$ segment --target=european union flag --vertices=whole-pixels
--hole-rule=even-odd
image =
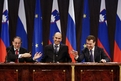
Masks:
[[[81,40],[80,48],[81,46],[80,50],[84,49],[86,46],[86,39],[87,37],[90,33],[90,18],[89,9],[88,0],[84,0],[84,4],[83,13],[82,26]],[[84,61],[84,60],[83,59],[83,61]]]
[[[43,31],[42,26],[42,18],[41,9],[40,0],[36,0],[35,14],[34,25],[33,39],[32,48],[32,58],[36,52],[43,52],[43,40],[42,37],[43,39],[42,35],[43,37],[42,33],[43,35],[42,29]],[[39,61],[42,59],[40,58],[37,60]]]
[[[81,40],[81,46],[80,44],[81,48],[80,50],[81,50],[86,47],[85,45],[87,36],[90,34],[90,20],[89,9],[88,0],[84,0],[84,4],[83,15],[82,23],[82,27]]]

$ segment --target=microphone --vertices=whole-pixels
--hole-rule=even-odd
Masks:
[[[53,58],[53,63],[57,62],[56,61],[56,57],[58,45],[54,45],[54,49]]]
[[[53,54],[53,63],[55,63],[55,54]]]

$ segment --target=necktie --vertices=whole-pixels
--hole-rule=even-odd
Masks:
[[[18,49],[16,49],[15,54],[18,55]]]
[[[90,62],[94,62],[94,57],[92,53],[92,50],[90,50]]]
[[[58,52],[57,47],[58,49],[58,45],[55,45],[55,50],[54,48],[55,52],[56,54]]]
[[[57,62],[56,61],[56,55],[58,51],[57,48],[59,47],[56,45],[54,45],[54,50],[53,59],[53,63]]]
[[[15,52],[16,55],[18,55],[18,49],[16,49]],[[18,63],[18,57],[16,60],[16,63]]]

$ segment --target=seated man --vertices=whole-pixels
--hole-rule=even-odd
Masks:
[[[108,56],[106,54],[103,49],[97,46],[95,46],[96,42],[96,40],[94,36],[93,35],[89,35],[86,40],[86,48],[84,48],[81,52],[81,54],[78,54],[78,52],[73,50],[72,53],[74,56],[76,61],[79,62],[81,62],[84,58],[86,62],[104,62],[102,63],[106,62],[110,62],[110,60]]]
[[[61,44],[62,38],[62,36],[60,32],[56,32],[54,36],[53,35],[53,39],[54,43],[49,45],[45,46],[44,52],[42,57],[41,62],[46,62],[51,63],[52,62],[57,63],[61,62],[62,63],[67,62],[71,62],[71,59],[68,52],[68,46],[64,45],[66,44]]]
[[[14,38],[12,42],[12,46],[11,46],[6,49],[7,51],[6,62],[14,62],[18,63],[29,62],[36,62],[36,59],[40,58],[42,54],[40,53],[36,53],[33,58],[31,58],[31,54],[30,53],[29,54],[27,50],[21,47],[21,45],[22,41],[20,37],[19,38],[18,36]]]

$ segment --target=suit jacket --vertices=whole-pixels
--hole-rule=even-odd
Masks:
[[[53,44],[51,44],[46,46],[45,45],[44,52],[44,53],[42,57],[41,62],[50,62],[48,63],[53,62],[63,62],[61,63],[66,62],[71,62],[71,59],[68,52],[68,46],[64,45],[65,44],[60,44],[60,48],[57,54],[56,52],[55,54]]]
[[[19,60],[19,63],[28,62],[36,62],[31,58],[19,58],[17,57],[19,56],[15,54],[14,48],[15,47],[11,46],[6,49],[7,51],[6,62],[14,62],[18,59]],[[19,54],[27,53],[29,52],[25,49],[21,47],[19,50]]]
[[[100,62],[102,60],[100,59],[105,59],[107,61],[105,62],[110,62],[110,60],[106,54],[105,53],[103,49],[99,47],[95,46],[94,53],[94,58],[95,62]],[[81,53],[78,58],[77,61],[80,62],[84,59],[85,59],[85,62],[90,62],[91,61],[89,51],[87,48],[84,48],[81,52]]]

